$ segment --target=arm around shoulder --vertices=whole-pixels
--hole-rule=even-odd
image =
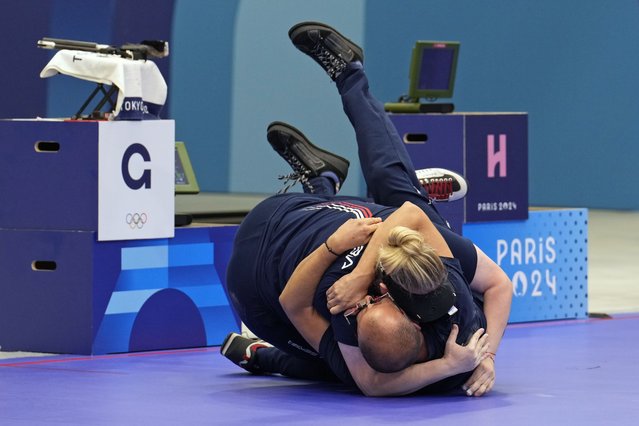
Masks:
[[[371,368],[366,361],[358,347],[350,346],[340,343],[339,348],[350,372],[359,389],[367,396],[394,396],[410,394],[445,378],[461,373],[473,370],[486,356],[488,345],[488,338],[483,329],[478,329],[465,346],[456,344],[458,328],[455,324],[448,338],[444,355],[442,358],[415,364],[395,373],[381,373]]]
[[[513,289],[512,282],[502,268],[491,259],[480,249],[476,246],[477,254],[477,266],[474,278],[470,285],[473,290],[483,295],[484,301],[484,312],[487,322],[487,332],[489,336],[491,351],[496,353],[508,322],[512,300]]]

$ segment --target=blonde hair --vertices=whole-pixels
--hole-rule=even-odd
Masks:
[[[425,294],[439,287],[446,278],[447,274],[445,267],[434,249],[425,241],[420,233],[402,226],[396,226],[389,232],[387,245],[380,248],[378,261],[381,267],[399,285],[409,292],[416,294]]]

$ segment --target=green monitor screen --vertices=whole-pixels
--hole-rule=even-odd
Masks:
[[[440,98],[451,98],[453,94],[458,56],[460,46],[460,42],[436,41],[417,41],[413,49],[409,76],[410,82],[408,97],[416,102],[421,98],[434,100]]]
[[[195,194],[199,193],[199,188],[191,162],[187,152],[185,144],[182,142],[175,142],[175,194]]]

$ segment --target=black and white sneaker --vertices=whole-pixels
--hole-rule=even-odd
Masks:
[[[325,70],[332,80],[335,80],[343,71],[348,63],[355,61],[363,62],[364,58],[362,49],[354,43],[329,26],[318,22],[302,22],[292,27],[289,31],[289,37],[293,43],[298,49],[312,58]]]
[[[309,181],[310,178],[326,175],[334,181],[337,194],[348,174],[349,160],[315,146],[297,129],[287,123],[279,122],[272,122],[267,129],[267,138],[273,149],[293,168],[293,173],[279,177],[285,180],[285,188],[280,192],[285,192],[296,183],[300,182],[307,192],[313,193],[314,189]]]
[[[426,169],[417,170],[416,173],[418,180],[428,193],[431,200],[439,202],[454,201],[458,200],[464,197],[468,190],[468,185],[465,179],[457,173],[450,170],[439,168],[430,168]]]
[[[220,352],[228,359],[235,364],[252,373],[257,374],[264,373],[256,361],[255,352],[259,349],[273,346],[264,341],[259,339],[254,339],[248,338],[236,333],[230,333],[225,339],[222,344]]]

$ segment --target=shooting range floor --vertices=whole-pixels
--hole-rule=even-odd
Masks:
[[[393,398],[367,398],[338,386],[291,380],[275,376],[252,376],[219,355],[219,348],[207,348],[87,357],[69,355],[39,356],[32,354],[0,352],[0,425],[230,425],[241,424],[324,425],[337,421],[347,426],[387,424],[551,425],[637,425],[639,392],[635,387],[639,378],[639,291],[637,285],[639,268],[639,212],[619,212],[590,210],[589,218],[589,312],[612,314],[612,319],[569,320],[509,325],[497,358],[497,379],[495,387],[489,395],[479,398],[453,395],[443,396],[413,396]]]
[[[412,396],[396,398],[368,398],[337,385],[311,383],[274,376],[256,376],[246,373],[221,356],[218,348],[209,348],[87,357],[63,356],[6,359],[0,362],[0,381],[3,387],[0,402],[0,423],[10,425],[58,424],[71,425],[161,425],[165,424],[208,425],[260,424],[321,425],[336,421],[347,425],[416,424],[529,425],[583,425],[636,424],[638,393],[634,386],[639,375],[639,364],[636,359],[639,347],[639,314],[619,314],[610,319],[593,319],[510,325],[497,359],[497,385],[489,395],[479,398],[471,398],[461,395],[435,396]]]

